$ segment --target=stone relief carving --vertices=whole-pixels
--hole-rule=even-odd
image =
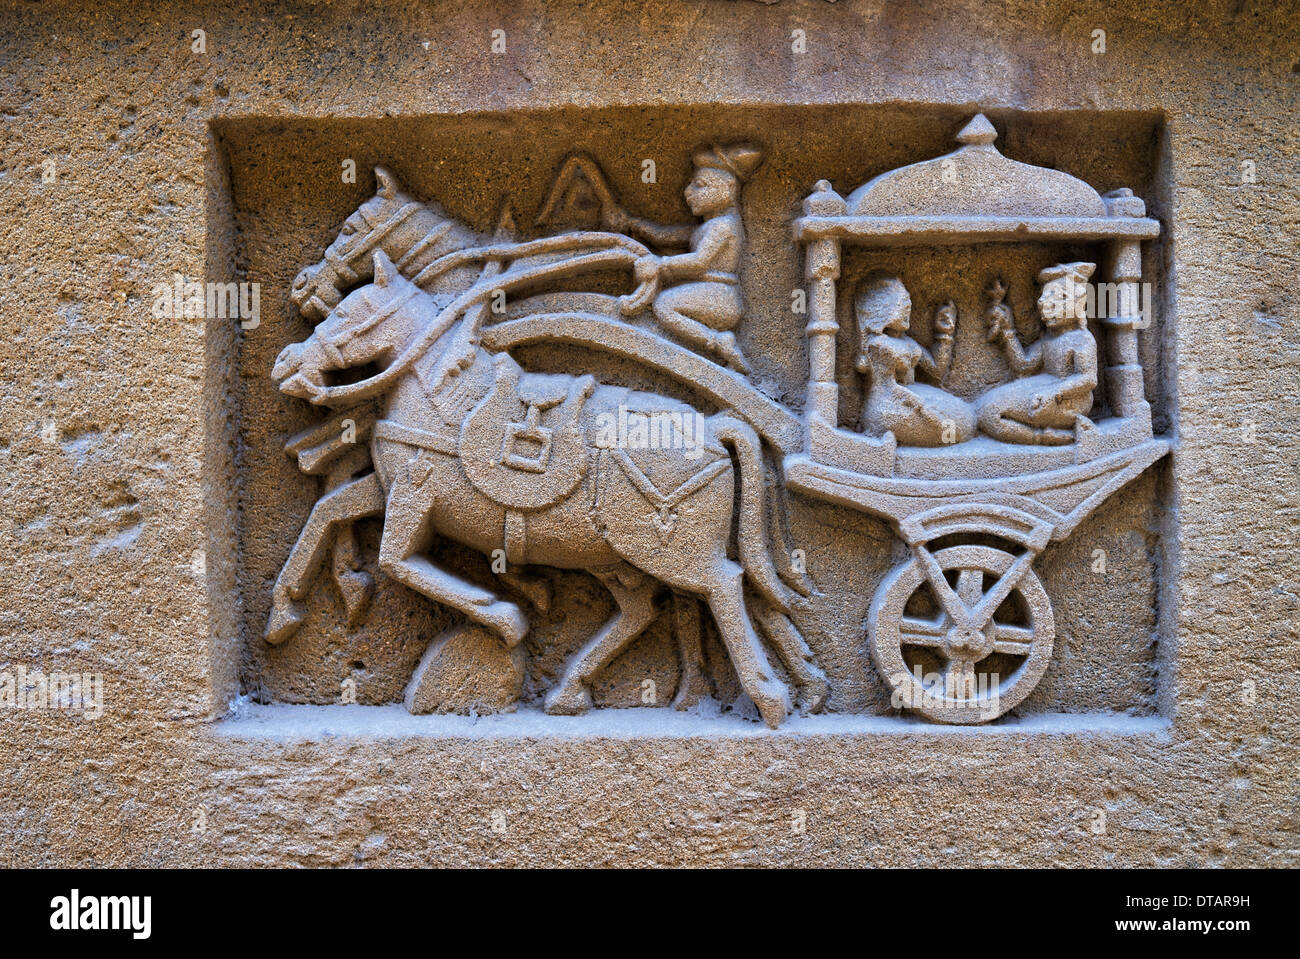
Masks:
[[[933,354],[908,336],[912,303],[904,284],[896,277],[880,277],[864,284],[856,299],[856,315],[861,341],[855,367],[869,379],[863,420],[868,430],[877,436],[889,432],[904,446],[938,446],[970,439],[975,433],[975,415],[969,404],[939,387],[914,382],[918,368],[941,384],[951,364],[956,315],[951,300],[936,313]]]
[[[992,125],[978,115],[961,130],[954,153],[889,171],[843,197],[818,181],[793,229],[806,273],[808,372],[803,410],[790,409],[758,388],[733,334],[748,309],[739,284],[745,235],[740,190],[764,159],[758,147],[738,143],[701,149],[684,196],[698,223],[660,224],[625,211],[594,158],[574,154],[564,164],[536,222],[599,227],[522,238],[507,207],[488,238],[407,193],[388,170],[376,169],[377,192],[349,218],[320,261],[299,273],[289,299],[316,329],[281,352],[271,373],[283,393],[335,411],[285,446],[304,472],[323,477],[322,493],[275,584],[266,640],[282,644],[295,633],[325,557],[351,623],[365,616],[373,580],[360,566],[353,523],[382,516],[381,573],[462,614],[468,625],[433,641],[407,691],[407,708],[424,713],[446,709],[429,678],[455,669],[456,657],[498,639],[507,670],[522,676],[520,641],[552,600],[540,567],[588,571],[611,593],[616,611],[571,658],[543,701],[547,713],[580,714],[591,708],[593,679],[656,618],[655,594],[672,589],[682,672],[679,706],[699,697],[700,601],[710,612],[741,686],[768,725],[825,707],[829,685],[798,624],[820,596],[787,547],[791,492],[889,519],[911,554],[878,584],[865,625],[869,657],[898,704],[938,723],[987,723],[1023,702],[1050,664],[1055,631],[1051,601],[1033,566],[1039,554],[1170,449],[1153,431],[1137,350],[1142,244],[1161,230],[1130,190],[1103,196],[1071,175],[1002,157]],[[844,292],[856,329],[854,367],[865,385],[859,429],[841,422],[838,348],[841,263],[846,251],[1026,241],[1101,246],[1121,309],[1094,319],[1105,335],[1105,369],[1090,325],[1088,286],[1097,264],[1071,260],[1039,271],[1038,338],[1022,340],[1001,276],[991,276],[981,338],[1006,359],[1008,378],[971,396],[946,385],[965,318],[950,298],[936,308],[927,347],[912,335],[913,296],[899,276],[877,271]],[[531,344],[559,342],[596,350],[680,384],[698,403],[620,384],[598,374],[533,373],[514,354]],[[498,593],[440,568],[428,556],[435,536],[500,559]],[[630,280],[624,294],[555,292],[612,270]],[[370,374],[348,383],[335,374],[364,368]]]
[[[1039,273],[1038,280],[1044,286],[1037,306],[1046,329],[1043,335],[1026,351],[1018,339],[1010,309],[1003,302],[1004,289],[999,282],[990,290],[995,302],[989,307],[989,339],[1002,347],[1017,380],[991,390],[978,400],[980,428],[989,436],[1005,442],[1063,446],[1075,440],[1076,430],[1093,427],[1086,415],[1093,405],[1093,391],[1097,384],[1097,348],[1092,334],[1088,330],[1084,285],[1095,269],[1095,264],[1079,262],[1053,266]]]
[[[638,239],[659,249],[689,247],[687,252],[670,255],[647,254],[634,263],[634,276],[654,292],[651,308],[659,327],[692,347],[720,358],[726,365],[745,373],[750,370],[736,343],[734,332],[745,311],[738,278],[745,238],[740,206],[741,187],[762,162],[762,152],[751,144],[734,143],[701,150],[693,156],[694,175],[683,190],[688,209],[702,221],[698,224],[661,224],[629,213],[619,202],[596,161],[586,156],[572,156],[555,184],[538,220],[543,224],[559,219],[557,208],[567,200],[599,209],[599,223],[604,227]],[[637,299],[624,303],[625,312],[634,312],[641,304]],[[588,194],[580,201],[570,195],[576,186]]]

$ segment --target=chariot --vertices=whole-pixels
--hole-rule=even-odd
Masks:
[[[1160,227],[1128,189],[1101,196],[1086,183],[1059,171],[1030,166],[1003,157],[993,146],[994,130],[981,115],[962,130],[956,152],[882,174],[843,199],[823,180],[807,199],[794,231],[806,254],[810,370],[805,409],[805,447],[784,459],[786,485],[793,490],[888,519],[913,555],[882,581],[871,603],[867,626],[870,655],[896,702],[935,721],[960,724],[986,722],[1012,709],[1034,690],[1050,662],[1055,631],[1051,602],[1032,564],[1049,543],[1062,541],[1108,497],[1169,451],[1169,441],[1153,437],[1151,409],[1145,398],[1136,331],[1146,323],[1138,308],[1142,241],[1158,236]],[[981,436],[938,448],[898,446],[893,435],[872,436],[839,428],[839,385],[836,378],[837,310],[842,248],[987,244],[1022,242],[1104,243],[1120,310],[1098,320],[1108,338],[1103,383],[1109,415],[1094,421],[1080,416],[1071,442],[1059,445],[1014,445]],[[937,668],[923,676],[917,651]]]

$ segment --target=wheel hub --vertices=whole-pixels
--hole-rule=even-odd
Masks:
[[[981,630],[972,627],[953,626],[943,637],[942,649],[948,659],[956,659],[974,662],[981,660],[992,653],[994,642],[989,629]]]

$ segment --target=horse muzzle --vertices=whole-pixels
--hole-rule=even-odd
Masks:
[[[300,344],[290,344],[283,349],[275,361],[271,377],[279,384],[283,384],[285,380],[299,371],[302,361],[302,350]]]
[[[289,297],[290,301],[300,314],[309,319],[318,321],[323,319],[337,305],[341,298],[338,288],[338,281],[333,272],[319,265],[303,269],[295,278]]]

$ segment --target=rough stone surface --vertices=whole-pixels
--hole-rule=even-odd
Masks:
[[[512,707],[520,695],[523,678],[523,649],[507,650],[498,638],[482,627],[451,627],[432,641],[413,674],[404,696],[405,707],[413,714],[441,713],[478,714],[495,713]]]
[[[14,865],[821,864],[1295,865],[1297,860],[1297,618],[1297,295],[1296,15],[1288,5],[1215,2],[1173,16],[1163,4],[1112,4],[753,4],[679,3],[342,4],[325,7],[11,4],[0,13],[0,200],[5,216],[0,438],[7,552],[0,571],[0,669],[102,673],[104,716],[49,709],[1,711],[0,836]],[[1144,274],[1158,279],[1158,329],[1140,340],[1157,433],[1173,433],[1178,448],[1046,553],[1036,568],[1057,606],[1054,662],[1015,718],[994,727],[947,729],[896,716],[870,668],[862,626],[875,584],[905,556],[887,524],[853,510],[791,497],[792,525],[826,600],[805,629],[833,683],[829,715],[791,719],[778,732],[709,711],[595,710],[588,716],[411,717],[396,703],[427,642],[453,623],[449,615],[378,577],[368,626],[352,632],[332,586],[313,592],[301,636],[282,648],[260,643],[275,575],[319,488],[282,453],[286,437],[314,420],[276,392],[266,373],[280,348],[310,331],[287,304],[289,286],[371,189],[370,166],[397,162],[410,188],[488,234],[504,198],[533,215],[567,151],[591,151],[638,214],[677,221],[692,150],[712,135],[760,141],[768,158],[745,192],[749,244],[770,266],[744,275],[760,318],[742,327],[742,345],[777,397],[798,408],[809,361],[788,296],[803,280],[789,227],[816,178],[846,191],[889,169],[946,153],[954,130],[979,110],[991,118],[1006,156],[1066,171],[1103,191],[1130,186],[1165,230],[1145,253]],[[539,701],[610,600],[581,574],[558,574],[551,611],[527,640],[526,703]],[[153,319],[148,291],[175,274],[262,282],[262,324]],[[637,705],[646,678],[671,691],[680,673],[666,614],[594,684],[595,705]],[[919,340],[942,299],[918,295],[909,276],[933,272],[904,248],[845,260],[843,286],[887,268],[913,288]],[[734,676],[708,622],[702,640],[717,702],[737,700]],[[952,293],[960,316],[974,311],[990,266],[973,250]],[[1021,316],[1044,254],[1027,246],[1008,297]],[[641,157],[660,156],[658,190],[638,190]],[[1078,574],[1102,547],[1112,570],[1101,582]],[[379,527],[360,525],[358,555],[376,555]],[[839,413],[851,424],[864,398],[843,390]],[[364,706],[332,705],[350,677]],[[451,550],[444,561],[475,577],[474,558]],[[338,183],[344,157],[361,170],[356,186]],[[850,381],[849,315],[839,356]],[[807,32],[807,52],[790,54],[793,29]],[[491,30],[506,30],[506,53],[491,52]],[[954,369],[974,390],[987,370]],[[191,53],[192,30],[206,30],[206,53]],[[817,622],[858,624],[823,637]]]

